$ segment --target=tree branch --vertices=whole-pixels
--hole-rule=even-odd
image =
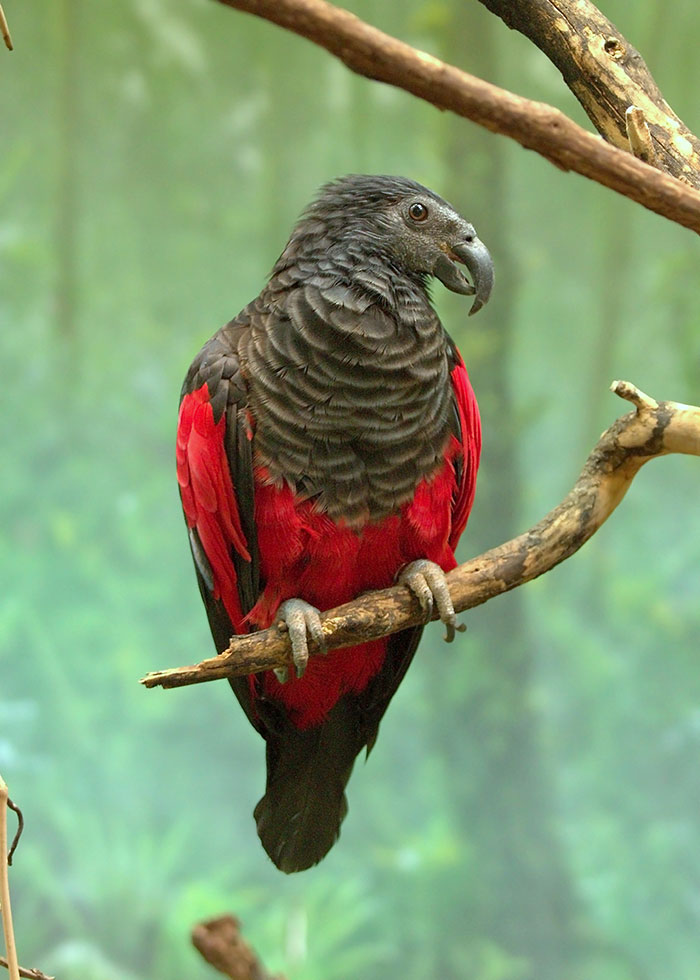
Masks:
[[[25,968],[18,965],[11,912],[8,870],[23,828],[24,822],[21,810],[9,798],[8,787],[0,775],[0,910],[7,957],[0,956],[0,967],[8,970],[10,980],[17,980],[21,977],[31,980],[56,980],[35,968]],[[7,811],[8,807],[18,815],[18,829],[8,852],[7,839]]]
[[[700,233],[700,194],[685,184],[587,132],[554,107],[523,98],[468,74],[374,28],[347,11],[321,0],[217,0],[225,5],[256,15],[311,40],[339,58],[348,68],[361,75],[396,86],[442,109],[450,110],[492,131],[512,138],[526,148],[534,150],[563,170],[572,170],[629,198],[666,218]]]
[[[630,106],[636,106],[649,127],[655,165],[696,188],[700,187],[700,141],[669,107],[641,55],[609,20],[588,0],[479,0],[483,5],[502,19],[506,25],[525,35],[553,62],[599,132],[608,142],[624,150],[630,149],[626,113]]]
[[[0,912],[7,956],[7,966],[10,980],[16,980],[20,977],[13,927],[10,900],[8,869],[7,808],[9,794],[7,785],[0,775]]]
[[[0,3],[0,33],[2,36],[6,48],[11,51],[13,50],[13,43],[4,11]]]
[[[218,971],[233,980],[285,980],[280,976],[271,979],[254,952],[241,936],[239,920],[230,915],[224,915],[195,925],[191,932],[192,943],[206,961]]]
[[[636,406],[634,411],[617,420],[602,436],[588,458],[574,487],[562,502],[532,529],[460,566],[446,576],[456,611],[470,609],[536,578],[573,554],[596,532],[621,501],[638,470],[650,459],[674,452],[700,456],[700,407],[654,401],[628,382],[615,381],[611,390]],[[147,687],[177,687],[291,665],[290,643],[283,624],[275,624],[267,630],[232,638],[228,651],[195,665],[148,673],[140,682]],[[362,596],[321,616],[328,649],[349,646],[388,635],[423,622],[419,605],[405,586],[397,586]],[[319,649],[311,642],[310,653],[317,654]]]
[[[20,978],[27,978],[27,980],[55,980],[55,977],[49,976],[45,974],[40,970],[36,968],[25,968],[19,965],[18,970],[18,974]],[[8,967],[8,962],[6,958],[0,955],[0,967],[7,969]]]

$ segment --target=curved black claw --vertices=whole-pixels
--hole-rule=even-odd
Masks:
[[[278,621],[284,621],[288,631],[292,648],[292,656],[298,678],[303,677],[308,661],[308,635],[316,642],[322,652],[326,653],[326,642],[321,625],[319,610],[303,600],[296,598],[292,598],[281,603],[278,610]],[[280,683],[286,683],[289,677],[288,668],[284,667],[274,671]]]
[[[464,624],[458,623],[444,572],[437,564],[426,559],[413,561],[403,569],[398,577],[398,582],[407,586],[418,600],[427,622],[431,618],[434,604],[436,603],[440,617],[446,628],[445,641],[450,642],[454,641],[456,631],[463,632],[467,629]]]

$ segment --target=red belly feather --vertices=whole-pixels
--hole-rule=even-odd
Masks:
[[[289,486],[278,488],[264,482],[265,471],[257,471],[255,511],[263,592],[247,619],[258,628],[270,626],[282,601],[294,597],[303,599],[323,611],[346,602],[367,591],[390,586],[401,568],[413,559],[428,558],[448,571],[457,565],[448,541],[451,529],[451,507],[455,484],[454,468],[449,457],[441,470],[431,479],[420,482],[413,499],[402,507],[400,513],[359,529],[339,526],[317,510],[313,502],[296,500]],[[320,722],[342,694],[362,691],[383,664],[387,642],[383,639],[311,658],[304,676],[281,685],[271,671],[262,676],[262,692],[284,703],[298,727],[305,728]],[[450,456],[460,448],[455,439]],[[261,693],[253,678],[254,693]]]

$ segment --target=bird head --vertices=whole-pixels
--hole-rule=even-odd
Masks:
[[[453,292],[475,296],[470,314],[477,312],[489,299],[494,277],[492,260],[487,249],[477,236],[472,224],[467,221],[447,202],[423,186],[409,179],[391,176],[351,175],[325,185],[297,228],[292,240],[303,234],[321,235],[329,247],[339,246],[351,259],[359,247],[387,260],[394,267],[422,285],[433,275]]]

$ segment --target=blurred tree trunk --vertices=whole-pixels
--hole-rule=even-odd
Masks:
[[[481,879],[476,906],[468,928],[487,936],[514,959],[528,961],[527,971],[516,975],[539,980],[563,980],[574,958],[572,930],[575,905],[571,884],[555,829],[552,777],[542,751],[538,720],[533,710],[533,643],[520,592],[484,608],[479,629],[489,647],[467,650],[466,655],[473,659],[473,684],[462,704],[444,706],[454,714],[454,724],[441,725],[445,743],[441,748],[453,774],[470,771],[470,779],[455,777],[449,781],[459,822],[469,838]],[[485,445],[475,511],[467,536],[470,552],[476,553],[516,533],[521,496],[517,428],[511,388],[511,354],[517,274],[511,252],[504,144],[482,129],[451,117],[447,122],[445,195],[482,230],[475,213],[489,214],[489,228],[483,232],[498,266],[498,287],[493,298],[489,323],[472,327],[471,320],[461,344],[478,395],[484,421]],[[457,0],[444,24],[440,56],[488,80],[498,77],[495,36],[501,25],[485,11],[474,4],[465,18],[462,1]],[[448,733],[458,730],[467,738],[454,739]],[[465,922],[452,935],[463,934]],[[457,313],[449,322],[460,322]]]

